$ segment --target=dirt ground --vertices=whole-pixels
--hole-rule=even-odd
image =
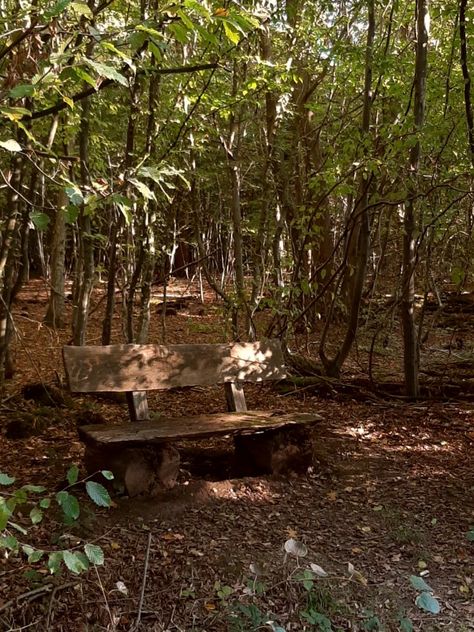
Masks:
[[[282,393],[267,385],[246,388],[249,409],[316,412],[324,418],[314,431],[314,463],[303,476],[232,478],[230,442],[223,440],[181,445],[182,474],[179,486],[154,499],[132,499],[116,496],[111,510],[99,510],[95,516],[84,511],[79,525],[69,528],[54,522],[42,523],[31,530],[48,551],[58,543],[73,547],[86,542],[98,543],[105,550],[106,564],[77,577],[66,571],[52,580],[41,566],[32,567],[23,559],[0,558],[0,629],[69,631],[132,630],[203,632],[270,630],[412,630],[465,632],[474,629],[474,544],[465,537],[474,523],[474,401],[462,398],[406,403],[401,398],[304,388]],[[18,483],[42,484],[55,491],[61,489],[69,465],[82,462],[83,450],[76,431],[77,416],[101,414],[111,423],[126,419],[126,405],[100,399],[76,398],[60,407],[25,398],[25,385],[42,381],[50,384],[62,380],[61,346],[69,341],[69,331],[53,332],[42,325],[47,295],[41,282],[33,282],[23,292],[15,308],[17,372],[9,384],[0,411],[0,470],[16,477]],[[166,342],[220,342],[227,339],[220,306],[207,297],[203,308],[197,303],[166,317]],[[215,387],[163,393],[150,399],[154,410],[175,414],[218,412],[226,405],[222,389]],[[435,617],[415,606],[417,592],[410,583],[410,575],[422,575],[442,607]],[[377,360],[393,375],[399,368],[399,349],[394,342]],[[100,343],[100,297],[96,297],[96,308],[91,317],[89,345]],[[25,417],[34,428],[33,436],[17,437],[12,429]],[[313,563],[328,573],[305,585],[304,573]],[[155,316],[150,341],[163,341],[163,322]],[[301,544],[298,557],[285,550],[285,543],[292,539]],[[311,609],[325,615],[332,623],[307,618]],[[357,374],[360,356],[350,366],[348,377]],[[438,339],[434,346],[443,358],[443,341]],[[183,283],[170,291],[190,293]],[[443,333],[452,341],[453,330]],[[120,340],[118,315],[116,340]]]

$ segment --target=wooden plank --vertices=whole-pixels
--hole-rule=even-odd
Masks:
[[[139,391],[137,392],[127,392],[126,396],[129,412],[131,422],[139,421],[148,420],[150,419],[147,396],[145,391]]]
[[[234,382],[230,382],[224,384],[226,397],[228,412],[243,412],[247,411],[247,407],[242,383]]]
[[[91,347],[67,346],[63,348],[63,356],[69,387],[72,392],[135,391],[161,390],[179,387],[216,384],[239,381],[254,381],[282,379],[286,375],[281,347],[277,339],[253,343],[206,344],[184,345],[115,345]]]
[[[279,428],[301,425],[311,425],[320,422],[323,418],[317,414],[307,413],[275,414],[267,411],[252,411],[250,412],[223,413],[175,418],[162,418],[154,422],[145,422],[138,424],[124,424],[107,426],[99,425],[82,426],[78,428],[79,436],[87,443],[106,445],[127,445],[141,443],[159,443],[183,439],[192,439],[223,435],[235,435],[243,433],[254,433]]]

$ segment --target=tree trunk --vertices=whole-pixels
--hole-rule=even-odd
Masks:
[[[64,190],[59,191],[57,203],[57,209],[55,213],[51,241],[50,278],[50,297],[47,310],[45,317],[45,324],[54,329],[63,327],[65,323],[64,294],[65,272],[66,225],[64,212],[67,200]]]
[[[78,345],[84,345],[90,304],[90,297],[93,289],[95,268],[94,263],[94,251],[92,231],[92,224],[90,216],[86,214],[84,204],[81,205],[78,224],[79,228],[79,250],[78,275],[75,280],[75,294],[73,318],[73,344]],[[90,115],[90,102],[88,98],[82,102],[82,112],[79,136],[79,143],[81,184],[84,188],[88,183],[88,158]]]
[[[7,202],[8,216],[2,236],[2,242],[0,252],[0,299],[0,390],[3,389],[9,354],[9,347],[13,330],[11,310],[12,293],[15,279],[16,253],[18,238],[18,228],[17,224],[20,211],[20,200],[18,192],[21,188],[23,173],[23,156],[18,152],[11,160],[11,172],[10,185],[7,191]],[[24,142],[25,135],[20,130],[18,134],[20,142]]]
[[[468,51],[466,29],[466,22],[467,0],[460,0],[459,9],[460,52],[461,54],[461,64],[464,83],[464,97],[466,120],[468,136],[468,141],[471,161],[474,167],[474,122],[471,97],[471,80],[468,65]]]
[[[404,232],[403,237],[403,258],[401,312],[404,347],[404,368],[406,392],[409,397],[416,398],[419,394],[419,356],[417,330],[415,322],[415,282],[416,254],[416,223],[414,198],[417,193],[417,179],[421,154],[421,143],[419,137],[424,123],[425,101],[425,90],[427,70],[427,54],[429,31],[429,0],[418,0],[416,61],[415,66],[414,91],[414,131],[418,136],[418,140],[411,150],[409,163],[410,175],[409,194],[406,202],[403,223]]]
[[[357,332],[360,307],[366,274],[370,240],[370,226],[368,206],[369,202],[369,191],[371,183],[371,176],[363,172],[360,177],[358,198],[355,203],[352,218],[352,228],[348,241],[348,248],[354,247],[352,261],[346,261],[345,276],[352,278],[349,287],[348,322],[343,342],[334,358],[328,359],[324,352],[324,336],[321,343],[320,356],[327,374],[332,377],[339,377],[341,369],[353,345]],[[368,136],[370,132],[370,120],[372,104],[373,47],[375,34],[375,9],[374,0],[369,0],[368,7],[368,26],[366,50],[364,92],[364,103],[361,128],[364,136]]]

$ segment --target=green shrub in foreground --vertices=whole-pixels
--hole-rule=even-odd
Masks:
[[[0,471],[0,546],[6,557],[24,555],[30,564],[43,563],[53,575],[58,572],[62,563],[73,573],[78,574],[88,569],[90,565],[100,565],[104,563],[104,554],[100,546],[88,543],[80,547],[46,551],[35,546],[33,528],[42,522],[53,508],[59,508],[66,525],[74,524],[79,517],[81,510],[79,500],[70,490],[84,483],[89,498],[99,507],[110,507],[111,499],[105,487],[89,477],[79,480],[79,468],[74,464],[67,472],[68,485],[62,490],[56,493],[49,492],[44,486],[26,485],[14,489],[15,478]],[[25,506],[27,508],[30,524],[19,524],[19,513],[24,514]],[[101,473],[106,480],[113,480],[113,474],[104,469]]]

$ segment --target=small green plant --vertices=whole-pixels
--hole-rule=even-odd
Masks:
[[[410,582],[413,588],[419,592],[417,597],[415,603],[420,609],[435,615],[440,612],[440,605],[438,601],[433,595],[433,590],[425,581],[422,577],[412,575],[410,578]]]
[[[255,630],[261,629],[265,624],[267,618],[255,604],[234,604],[231,609],[229,618],[230,632],[252,632]]]
[[[214,590],[217,596],[221,601],[221,603],[225,605],[227,602],[229,597],[234,593],[234,589],[230,586],[226,585],[222,585],[219,581],[216,581],[214,585]]]
[[[25,541],[34,538],[31,529],[43,522],[48,511],[56,507],[60,509],[64,524],[71,525],[78,520],[81,510],[79,500],[70,490],[84,482],[86,492],[95,505],[102,507],[110,507],[111,499],[105,487],[89,477],[79,480],[79,468],[74,464],[67,472],[68,485],[62,490],[54,494],[48,491],[44,486],[32,485],[25,485],[13,490],[15,478],[0,472],[0,486],[5,489],[0,497],[0,549],[4,550],[7,556],[25,555],[30,564],[44,562],[52,575],[60,570],[62,562],[73,573],[78,574],[88,569],[90,565],[100,565],[104,563],[104,553],[99,545],[87,543],[81,548],[46,551],[35,546],[30,542]],[[104,469],[101,473],[106,480],[113,480],[113,474]],[[29,517],[25,525],[25,514]]]
[[[375,613],[370,610],[364,610],[363,614],[364,618],[362,622],[362,629],[367,632],[381,632],[385,629],[381,622],[379,618]]]

